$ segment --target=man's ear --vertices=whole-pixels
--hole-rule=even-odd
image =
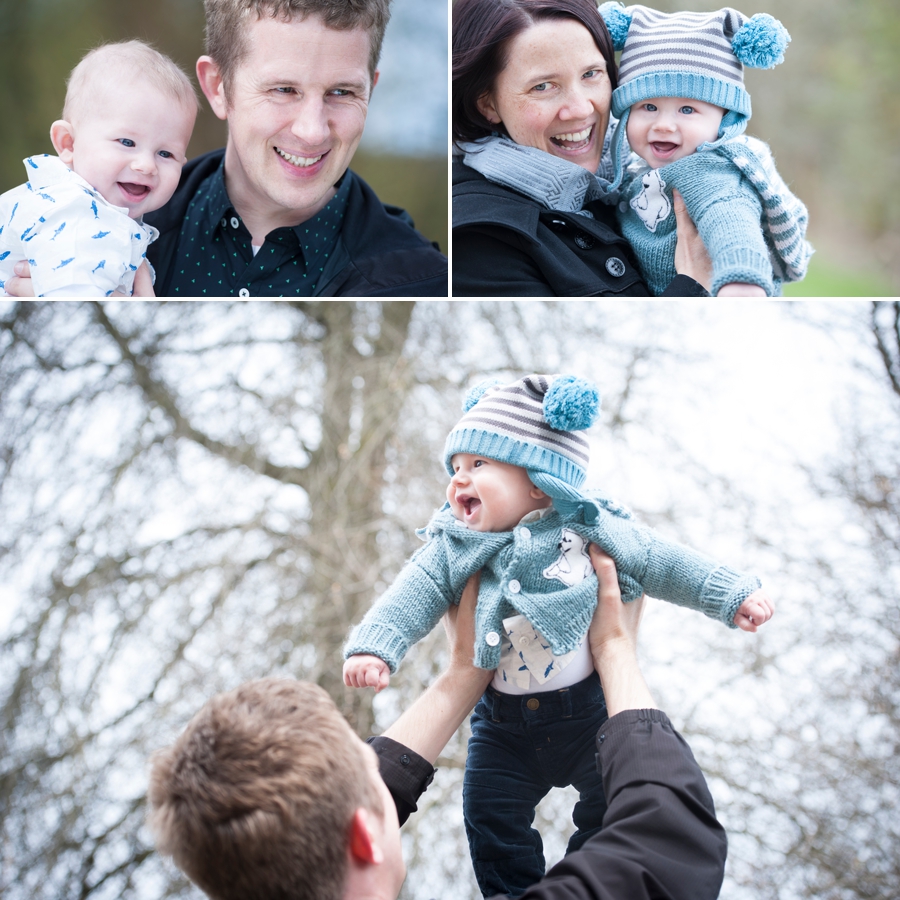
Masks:
[[[376,69],[373,74],[370,89],[370,98],[371,100],[371,95],[374,89],[378,82],[380,74],[380,71]]]
[[[50,135],[51,141],[56,152],[60,159],[67,167],[71,168],[74,152],[74,130],[71,124],[65,120],[57,120],[52,123],[50,131]]]
[[[377,842],[369,826],[369,813],[363,808],[359,808],[354,812],[350,825],[350,833],[349,848],[351,854],[359,863],[373,865],[380,865],[384,860],[383,850]]]
[[[196,73],[199,84],[215,115],[222,120],[226,120],[228,106],[225,94],[224,83],[217,63],[209,56],[204,55],[199,58],[196,65]]]
[[[497,111],[492,96],[488,93],[484,93],[476,102],[476,106],[478,110],[487,121],[495,125],[500,124],[501,119]]]

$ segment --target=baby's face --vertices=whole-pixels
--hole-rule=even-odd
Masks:
[[[487,532],[511,531],[522,517],[533,510],[549,506],[551,501],[546,495],[532,484],[525,469],[495,460],[471,454],[460,453],[453,456],[451,462],[454,472],[447,489],[447,498],[454,516],[473,530]]]
[[[138,87],[120,85],[110,87],[87,108],[73,125],[74,139],[70,167],[114,206],[126,208],[132,219],[162,207],[170,199],[178,184],[195,118],[195,110],[185,106],[153,87],[145,85]]]
[[[631,149],[653,168],[658,168],[694,153],[701,143],[716,141],[725,109],[699,100],[663,97],[637,103],[631,107],[626,128],[626,133]]]

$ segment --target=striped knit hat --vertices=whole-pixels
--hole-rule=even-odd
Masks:
[[[790,36],[782,24],[767,14],[757,14],[748,19],[734,9],[726,8],[710,13],[683,12],[668,14],[637,5],[625,8],[620,2],[603,2],[599,8],[616,50],[622,50],[617,87],[612,96],[612,114],[619,119],[612,145],[613,180],[605,190],[613,197],[624,177],[626,133],[629,111],[635,103],[657,97],[683,97],[704,101],[725,109],[716,142],[702,144],[698,150],[715,148],[743,133],[751,113],[750,98],[743,85],[743,65],[769,69],[782,62]]]
[[[578,489],[584,483],[589,457],[589,445],[585,438],[576,433],[591,427],[599,411],[600,397],[596,387],[588,382],[569,375],[530,375],[509,384],[492,381],[484,382],[469,391],[464,406],[465,414],[448,436],[444,451],[445,464],[449,474],[453,475],[452,458],[457,453],[475,454],[525,468],[533,484],[555,500],[578,500],[581,496]]]
[[[707,13],[682,12],[667,14],[639,5],[624,8],[620,3],[606,2],[599,7],[616,50],[622,50],[618,73],[618,86],[612,97],[612,114],[621,119],[635,103],[658,97],[683,97],[703,101],[727,109],[719,134],[720,141],[730,139],[743,131],[751,114],[751,100],[743,85],[743,66],[768,69],[782,62],[790,36],[782,24],[770,15],[758,14],[748,18],[730,7]]]

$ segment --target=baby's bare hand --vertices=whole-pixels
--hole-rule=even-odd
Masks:
[[[389,685],[390,671],[388,664],[377,656],[366,654],[356,654],[351,656],[344,662],[343,675],[345,685],[360,688],[373,687],[377,693]]]
[[[775,610],[774,603],[764,590],[758,589],[744,600],[734,617],[734,624],[744,631],[755,632],[773,616]]]

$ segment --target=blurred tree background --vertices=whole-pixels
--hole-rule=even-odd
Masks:
[[[148,41],[179,63],[194,78],[194,62],[204,51],[204,21],[202,0],[158,0],[152,4],[135,0],[0,0],[0,193],[25,181],[22,159],[38,153],[53,152],[49,137],[50,124],[61,115],[67,75],[86,51],[104,42],[136,38]],[[447,252],[447,27],[446,0],[394,0],[382,57],[381,78],[372,99],[366,133],[351,167],[369,181],[384,202],[404,207],[412,214],[418,228]],[[188,158],[225,145],[226,129],[203,102],[188,153]]]
[[[774,621],[753,637],[666,603],[648,602],[641,640],[643,663],[657,700],[687,737],[708,778],[731,844],[723,900],[887,900],[900,894],[900,466],[900,303],[499,302],[14,303],[0,303],[0,894],[7,900],[151,900],[201,897],[151,846],[144,824],[147,761],[152,751],[171,742],[207,697],[250,678],[278,674],[315,680],[328,690],[361,735],[386,727],[444,665],[442,628],[414,648],[384,693],[346,690],[340,681],[344,635],[419,544],[413,532],[442,501],[446,480],[439,454],[468,387],[485,377],[559,371],[594,379],[603,393],[603,417],[590,434],[592,458],[588,479],[669,536],[761,576],[779,606]],[[460,792],[466,733],[464,726],[445,751],[435,780],[403,834],[409,869],[403,900],[477,896],[462,825]],[[571,831],[572,791],[560,791],[540,805],[538,820],[551,863],[560,856]]]

